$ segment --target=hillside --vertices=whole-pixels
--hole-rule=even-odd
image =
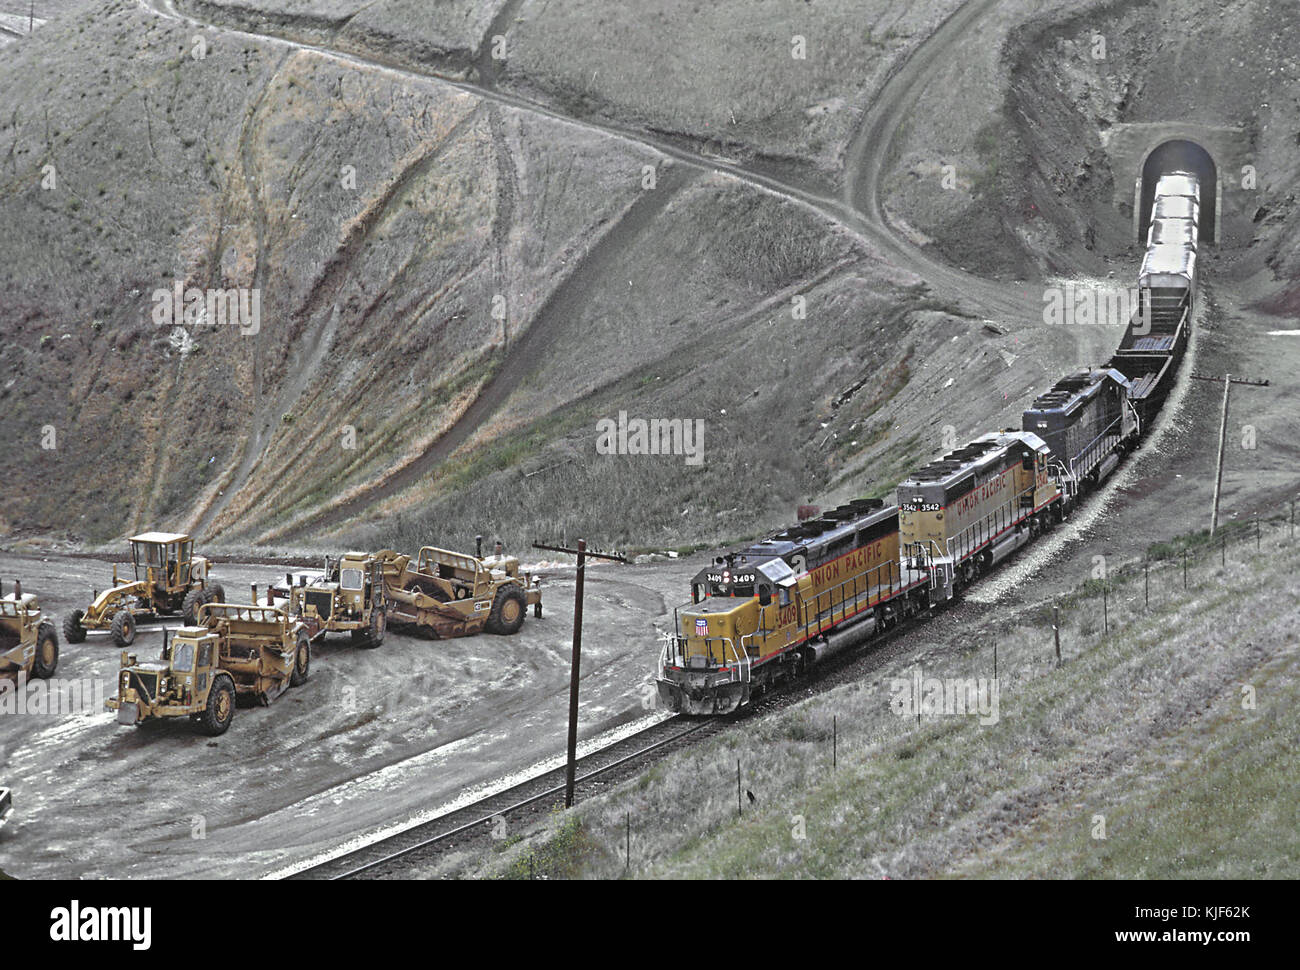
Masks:
[[[1023,404],[1067,369],[1108,355],[1113,329],[1043,325],[1041,291],[1061,273],[1124,282],[1137,264],[1122,216],[1098,200],[1131,172],[1111,172],[1097,139],[1107,126],[1184,113],[1180,92],[1155,76],[1209,56],[1207,45],[1240,44],[1270,14],[1249,2],[1218,32],[1209,2],[1183,21],[1148,3],[1016,4],[800,3],[764,0],[742,31],[722,30],[738,9],[661,0],[642,9],[506,0],[305,4],[299,0],[44,0],[39,30],[0,49],[0,212],[0,325],[9,495],[0,522],[6,543],[99,545],[144,527],[190,528],[215,548],[461,545],[486,532],[517,548],[535,536],[585,533],[627,548],[691,547],[732,541],[785,522],[794,504],[886,493],[908,468],[942,450],[946,440],[1016,423]],[[1300,221],[1292,192],[1300,108],[1284,93],[1298,75],[1291,24],[1277,21],[1278,56],[1199,89],[1197,110],[1210,125],[1246,112],[1260,178],[1257,227],[1206,261],[1224,332],[1206,334],[1204,364],[1236,372],[1273,350],[1240,341],[1240,331],[1261,334],[1293,305]],[[619,415],[704,422],[704,463],[594,453],[596,423]],[[184,321],[158,326],[155,293],[180,287],[258,292],[257,330]],[[1231,496],[1237,508],[1263,504],[1293,483],[1294,446],[1280,431],[1295,405],[1289,386],[1259,403],[1261,485]],[[1060,51],[1074,51],[1096,29],[1114,40],[1105,63],[1079,62],[1059,85]],[[909,106],[900,125],[876,117],[877,99]],[[934,180],[945,163],[956,164],[956,192]]]

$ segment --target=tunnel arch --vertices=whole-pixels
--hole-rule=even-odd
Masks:
[[[1191,140],[1177,138],[1164,141],[1149,151],[1143,163],[1141,175],[1140,216],[1137,224],[1139,242],[1145,243],[1156,184],[1161,175],[1174,170],[1190,171],[1198,176],[1200,183],[1199,239],[1207,243],[1216,243],[1218,235],[1217,216],[1217,166],[1213,158],[1205,148]]]

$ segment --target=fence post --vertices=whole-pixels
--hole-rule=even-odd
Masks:
[[[1184,588],[1186,591],[1188,584],[1188,578],[1187,567],[1188,553],[1186,549],[1184,549],[1182,554],[1183,564],[1183,582]]]
[[[1052,608],[1053,612],[1053,623],[1055,654],[1056,660],[1059,665],[1061,659],[1060,642],[1059,617],[1059,608],[1055,603]]]
[[[1109,631],[1108,616],[1108,583],[1104,582],[1103,589],[1103,609],[1104,631],[1104,635],[1108,636]]]
[[[743,815],[741,783],[741,763],[739,758],[737,761],[737,796],[738,818]]]

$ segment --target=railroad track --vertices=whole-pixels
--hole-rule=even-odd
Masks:
[[[406,870],[424,866],[444,852],[477,844],[491,846],[498,818],[515,822],[514,828],[548,808],[548,799],[558,804],[565,789],[564,768],[560,767],[403,831],[287,875],[285,879],[331,881],[358,878],[400,878]],[[872,666],[883,662],[902,635],[930,619],[928,615],[906,619],[888,631],[865,637],[817,666],[809,675],[770,691],[732,714],[700,719],[677,714],[578,759],[575,788],[580,791],[594,782],[608,784],[634,776],[649,762],[666,755],[680,745],[697,742],[750,718],[771,714],[815,694],[861,678],[860,666],[864,661]],[[861,636],[857,629],[851,629],[840,636]]]
[[[402,869],[425,864],[442,852],[479,840],[490,842],[498,819],[519,821],[521,813],[535,814],[548,807],[548,800],[563,796],[565,768],[561,767],[404,831],[294,873],[285,878],[334,880],[391,877]],[[644,761],[662,755],[679,743],[714,733],[728,723],[727,718],[691,719],[676,715],[578,759],[576,787],[589,786],[594,779],[610,780],[638,771]]]

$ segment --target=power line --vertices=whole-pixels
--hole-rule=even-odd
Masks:
[[[1270,382],[1243,378],[1235,378],[1228,374],[1220,376],[1204,375],[1194,373],[1190,375],[1192,379],[1213,382],[1222,382],[1224,390],[1221,412],[1221,420],[1216,467],[1216,472],[1210,528],[1210,538],[1214,536],[1217,526],[1220,503],[1226,439],[1227,420],[1231,385],[1236,384],[1261,387],[1268,387]]]

